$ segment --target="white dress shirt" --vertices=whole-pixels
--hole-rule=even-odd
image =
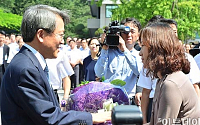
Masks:
[[[199,69],[200,71],[200,53],[198,54],[194,57],[194,58],[196,62]]]
[[[1,47],[0,45],[0,65],[4,64],[3,63],[3,51],[4,43]]]
[[[70,76],[75,73],[74,72],[71,66],[67,57],[64,52],[65,51],[61,51],[58,53],[58,57],[54,59],[46,59],[47,64],[49,69],[49,81],[53,88],[54,89],[60,89],[62,86],[62,79],[66,77],[66,76]]]

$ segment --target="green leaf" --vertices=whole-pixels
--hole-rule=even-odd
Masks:
[[[105,80],[105,76],[102,76],[101,80],[100,78],[100,82],[104,82]]]
[[[119,79],[116,79],[110,82],[110,83],[114,85],[120,86],[124,86],[126,83],[126,82]]]

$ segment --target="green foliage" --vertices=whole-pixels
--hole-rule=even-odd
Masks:
[[[97,37],[101,35],[99,34],[103,34],[103,29],[101,28],[97,28],[99,29],[95,31],[95,36]]]
[[[142,0],[132,0],[128,1],[123,1],[123,3],[119,5],[119,8],[115,9],[113,12],[112,20],[121,20],[127,17],[134,17],[140,21],[143,27],[144,26],[145,26],[149,19],[155,15],[161,15],[166,18],[170,18],[176,20],[178,23],[178,33],[179,37],[182,41],[185,40],[192,39],[195,37],[195,33],[199,31],[200,23],[200,1],[192,0]]]
[[[119,79],[114,79],[116,80],[112,80],[110,83],[114,85],[120,86],[124,86],[126,83],[126,82]]]
[[[105,80],[105,76],[102,76],[102,78],[100,78],[100,82],[104,82]]]
[[[0,10],[0,16],[1,14],[0,19],[0,23],[1,21],[0,25],[0,29],[2,29],[6,31],[10,30],[14,30],[18,32],[20,31],[21,22],[22,20],[22,16],[20,16],[15,14],[9,13],[4,13],[3,10]]]
[[[56,7],[62,10],[69,10],[70,19],[70,23],[65,26],[65,31],[66,29],[65,35],[68,36],[76,37],[85,38],[89,37],[89,32],[87,28],[87,19],[90,18],[91,18],[90,8],[88,4],[87,0],[46,0],[0,0],[0,8],[3,8],[4,12],[12,12],[13,14],[22,15],[26,7],[33,5],[40,4],[44,4]],[[79,29],[80,27],[80,25],[82,29]],[[78,31],[77,29],[78,28]]]
[[[78,87],[84,85],[88,84],[90,82],[88,81],[81,81],[81,82],[78,86]]]

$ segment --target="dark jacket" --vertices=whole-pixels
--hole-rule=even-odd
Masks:
[[[72,111],[66,112],[62,112],[60,108],[52,88],[50,86],[47,78],[45,73],[42,68],[41,65],[35,55],[27,48],[23,46],[19,53],[13,58],[6,71],[2,82],[1,95],[5,95],[1,99],[1,109],[2,125],[77,125],[83,122],[88,125],[92,125],[92,117],[90,113],[84,112]]]

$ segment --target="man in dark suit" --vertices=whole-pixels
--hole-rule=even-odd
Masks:
[[[8,64],[7,65],[7,61],[9,54],[9,48],[5,43],[4,45],[6,33],[4,32],[6,31],[0,30],[0,89],[1,87],[1,83],[3,76],[4,73]],[[0,107],[1,105],[1,98],[0,100]],[[1,111],[1,107],[0,109]]]
[[[56,8],[45,5],[36,5],[28,8],[24,13],[21,27],[21,31],[23,39],[26,44],[22,47],[18,54],[13,58],[6,71],[3,78],[2,85],[1,93],[2,97],[2,110],[1,114],[2,118],[2,125],[55,125],[53,124],[60,125],[91,125],[94,123],[100,123],[110,119],[110,112],[93,114],[86,112],[74,111],[62,112],[60,108],[54,93],[48,81],[48,70],[45,59],[48,58],[56,58],[59,51],[59,47],[63,39],[64,35],[64,24],[69,21],[68,15],[62,11],[61,11]]]

